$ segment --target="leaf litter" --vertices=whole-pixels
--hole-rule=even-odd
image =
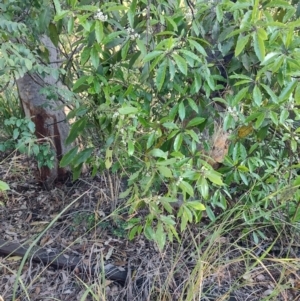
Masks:
[[[191,226],[181,234],[181,242],[169,242],[161,253],[155,244],[145,239],[142,235],[131,241],[127,239],[125,228],[128,216],[124,210],[111,215],[112,210],[123,204],[113,203],[120,186],[119,179],[112,175],[103,175],[92,178],[86,174],[73,185],[57,184],[53,190],[46,192],[38,182],[37,169],[35,162],[25,156],[16,155],[2,161],[0,168],[0,178],[10,185],[11,190],[0,193],[0,237],[8,241],[29,244],[36,238],[67,205],[78,199],[40,239],[39,246],[50,250],[57,250],[67,257],[74,255],[81,256],[82,262],[89,266],[96,263],[98,273],[94,274],[88,269],[82,274],[78,270],[56,269],[33,262],[30,258],[25,262],[19,281],[16,276],[22,258],[15,256],[0,257],[0,300],[12,301],[14,283],[18,280],[16,295],[18,301],[51,300],[140,300],[223,300],[236,301],[281,300],[285,301],[300,300],[300,260],[299,243],[295,243],[287,248],[290,236],[294,234],[294,241],[299,242],[299,233],[287,232],[276,244],[281,250],[263,256],[258,252],[261,248],[263,253],[267,248],[258,246],[243,235],[241,226],[234,226],[232,219],[229,223],[211,224],[205,218],[200,224]],[[101,273],[106,263],[128,271],[126,283],[122,284],[104,278]],[[268,230],[270,241],[277,239],[276,233]],[[25,288],[20,285],[21,279]]]

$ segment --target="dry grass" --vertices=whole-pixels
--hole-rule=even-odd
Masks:
[[[299,227],[283,222],[280,228],[271,225],[257,224],[256,230],[264,231],[269,239],[258,243],[253,240],[253,230],[242,223],[243,206],[238,204],[232,209],[219,217],[217,222],[213,224],[205,219],[199,224],[190,226],[181,236],[181,241],[169,242],[162,253],[155,245],[141,236],[132,241],[127,240],[124,229],[128,218],[124,205],[116,200],[118,181],[112,177],[103,176],[92,179],[86,175],[72,187],[60,186],[49,192],[43,190],[32,182],[33,163],[20,155],[11,160],[3,161],[0,172],[0,178],[5,175],[5,179],[13,189],[7,192],[3,202],[5,206],[0,207],[1,237],[8,240],[36,244],[45,248],[58,250],[66,255],[79,254],[84,262],[96,264],[99,272],[94,276],[88,269],[81,274],[76,271],[58,270],[34,263],[28,257],[27,261],[14,257],[0,257],[0,295],[4,301],[73,300],[95,300],[99,301],[132,300],[140,301],[153,300],[198,300],[288,301],[299,300],[300,292],[300,274]],[[125,286],[103,278],[102,270],[107,262],[129,270]]]

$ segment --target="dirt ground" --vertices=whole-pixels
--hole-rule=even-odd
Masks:
[[[230,219],[212,225],[206,218],[198,225],[193,225],[181,235],[181,242],[168,243],[163,252],[159,251],[155,244],[141,235],[132,241],[128,240],[126,227],[130,218],[126,209],[126,204],[118,201],[119,181],[115,176],[101,175],[91,178],[88,174],[84,175],[75,183],[58,183],[54,189],[47,191],[36,181],[37,171],[36,163],[24,156],[16,154],[0,158],[0,179],[8,183],[11,190],[0,193],[0,237],[6,241],[24,244],[32,244],[46,227],[51,226],[38,240],[37,246],[50,251],[58,251],[66,257],[74,255],[79,256],[87,267],[93,265],[98,269],[94,274],[88,268],[83,272],[78,270],[58,269],[34,262],[29,258],[21,269],[21,256],[0,256],[0,300],[11,301],[15,292],[15,301],[50,300],[204,300],[256,301],[265,300],[300,300],[300,255],[299,228],[284,228],[281,236],[271,230],[267,230],[269,239],[256,245],[243,234],[242,227],[230,224]],[[127,278],[125,283],[104,279],[102,271],[108,263],[127,273]],[[142,210],[136,214],[142,216],[146,212]],[[55,224],[50,223],[60,214]],[[19,270],[20,277],[16,276]]]

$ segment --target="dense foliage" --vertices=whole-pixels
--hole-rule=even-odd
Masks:
[[[68,117],[73,125],[67,142],[71,143],[81,136],[84,148],[75,147],[61,160],[61,166],[71,165],[76,179],[79,175],[83,164],[88,163],[95,174],[106,169],[128,177],[128,188],[121,197],[127,198],[133,215],[141,206],[148,206],[149,213],[144,220],[132,218],[130,238],[143,231],[148,238],[156,240],[162,248],[167,238],[178,237],[172,202],[181,205],[176,214],[180,218],[181,230],[185,229],[188,222],[199,221],[205,209],[210,220],[215,220],[216,207],[224,211],[238,201],[245,205],[244,218],[250,225],[257,220],[264,221],[286,218],[293,222],[300,222],[297,170],[299,146],[297,121],[299,117],[300,90],[299,79],[300,57],[299,46],[300,6],[297,1],[220,0],[206,1],[133,1],[125,2],[60,0],[46,1],[25,1],[9,0],[1,4],[0,8],[5,18],[0,21],[1,45],[0,65],[2,70],[3,85],[29,71],[60,76],[71,92],[65,94],[65,103],[71,107]],[[47,52],[37,37],[42,34],[48,34],[54,45],[60,48],[63,56],[63,65],[59,71],[47,67]],[[42,89],[50,98],[61,97],[62,91],[52,87]]]

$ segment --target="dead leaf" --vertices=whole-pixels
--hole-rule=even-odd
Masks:
[[[7,260],[10,261],[19,261],[23,258],[20,256],[10,256],[12,257],[8,257]]]
[[[252,125],[247,125],[249,126],[241,126],[238,130],[238,136],[239,138],[243,138],[247,136],[251,133],[252,133],[253,129]]]
[[[110,247],[105,257],[106,260],[110,259],[112,255],[114,248],[112,247]]]

